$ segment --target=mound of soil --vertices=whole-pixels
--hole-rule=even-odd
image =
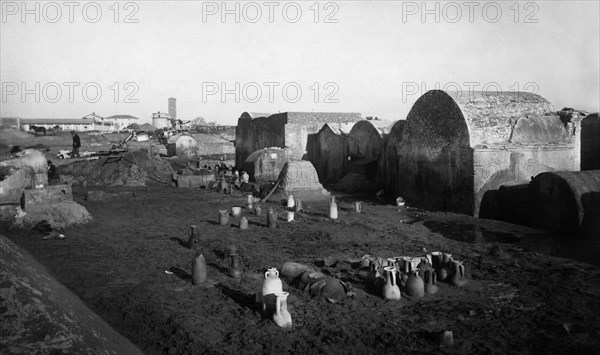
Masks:
[[[56,354],[61,353],[84,354],[88,353],[101,354],[142,354],[134,345],[114,330],[70,291],[56,279],[28,253],[11,241],[0,235],[0,279],[2,286],[0,290],[0,314],[2,318],[2,337],[0,337],[0,348],[4,348],[3,353],[18,354]]]
[[[173,170],[167,162],[160,158],[151,158],[145,152],[138,151],[134,152],[129,152],[117,157],[103,157],[99,159],[91,161],[79,161],[66,165],[58,166],[58,172],[62,183],[68,183],[77,186],[143,186],[154,183],[169,184]]]

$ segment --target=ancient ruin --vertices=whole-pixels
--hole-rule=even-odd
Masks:
[[[308,156],[307,160],[311,161],[317,172],[322,183],[333,183],[342,178],[349,168],[347,137],[355,123],[326,123],[313,138],[309,140]]]
[[[503,184],[529,180],[540,172],[556,170],[579,170],[579,152],[574,142],[575,138],[564,126],[552,105],[539,95],[520,92],[500,92],[448,93],[433,89],[419,98],[410,111],[403,131],[400,149],[399,192],[407,201],[416,205],[432,209],[459,212],[478,216],[481,201]]]
[[[290,159],[297,160],[306,159],[309,137],[317,133],[325,123],[351,123],[361,120],[361,114],[356,113],[312,112],[288,112],[273,114],[265,117],[258,114],[252,114],[245,112],[240,116],[236,130],[236,167],[242,167],[247,157],[257,150],[270,147],[289,148],[291,152]]]

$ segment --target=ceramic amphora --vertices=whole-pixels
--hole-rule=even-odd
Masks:
[[[287,328],[292,327],[292,319],[291,315],[288,310],[287,303],[287,299],[290,293],[286,292],[279,292],[275,293],[276,299],[276,309],[273,315],[273,319],[274,323],[280,327]]]
[[[400,289],[396,281],[396,268],[392,266],[388,266],[383,269],[386,275],[386,282],[382,290],[382,295],[385,299],[392,300],[401,300],[401,294]]]

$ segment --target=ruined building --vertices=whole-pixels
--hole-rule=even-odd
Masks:
[[[309,136],[314,137],[325,123],[349,123],[361,120],[361,115],[357,113],[304,112],[286,112],[269,115],[253,114],[245,112],[240,116],[236,130],[236,167],[243,167],[246,158],[256,150],[270,147],[289,148],[290,152],[290,159],[297,160],[305,159],[307,155]]]
[[[565,127],[551,104],[541,96],[522,92],[463,92],[447,93],[438,89],[426,93],[417,100],[409,113],[402,131],[402,140],[399,146],[399,165],[397,173],[397,191],[410,203],[426,208],[464,213],[478,216],[482,200],[492,194],[503,184],[529,180],[541,172],[557,170],[579,170],[580,160],[575,135]],[[393,182],[396,178],[389,178]]]

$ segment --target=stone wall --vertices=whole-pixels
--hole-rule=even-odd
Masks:
[[[600,169],[600,119],[598,113],[594,113],[586,116],[581,122],[581,170],[593,170]]]
[[[392,127],[389,134],[384,138],[382,146],[382,151],[378,161],[378,180],[382,183],[387,194],[393,197],[399,196],[399,177],[402,172],[399,170],[400,164],[399,155],[400,145],[402,141],[402,137],[404,126],[406,122],[404,119],[396,122]]]
[[[308,160],[313,164],[317,172],[321,182],[326,183],[333,183],[339,181],[349,169],[348,166],[348,154],[345,134],[340,131],[334,132],[329,123],[325,124],[320,131],[311,138],[309,136]]]
[[[562,170],[569,171],[578,170],[575,161],[576,152],[574,147],[569,145],[536,145],[532,144],[519,146],[515,145],[489,148],[477,148],[474,152],[474,179],[473,192],[475,197],[473,215],[485,218],[489,217],[479,213],[481,203],[487,193],[489,197],[503,185],[529,182],[532,178],[543,172]]]
[[[235,148],[236,156],[236,167],[243,169],[245,161],[250,154],[260,149],[271,147],[278,147],[283,148],[285,145],[285,117],[261,117],[255,118],[242,116],[238,121],[238,125],[236,128]]]
[[[238,119],[238,125],[236,129],[236,166],[241,168],[249,155],[256,150],[269,147],[290,148],[290,158],[296,160],[306,159],[308,155],[309,138],[320,130],[324,124],[329,122],[342,123],[356,122],[361,119],[360,114],[356,113],[335,113],[313,112],[285,112],[263,117],[245,113]]]
[[[525,93],[499,92],[495,93],[446,93],[435,89],[419,98],[409,113],[402,137],[399,156],[400,164],[399,192],[409,202],[423,207],[479,215],[480,203],[488,191],[496,191],[502,184],[527,181],[540,172],[556,170],[578,170],[579,154],[577,150],[577,136],[567,130],[549,102],[537,95]]]
[[[545,230],[559,232],[570,236],[581,235],[596,238],[600,237],[600,170],[591,170],[589,171],[565,172],[547,172],[536,176],[530,184],[531,197],[534,203],[532,226]]]
[[[403,131],[399,154],[399,194],[410,204],[434,210],[445,210],[471,214],[473,209],[473,159],[472,150],[469,145],[469,132],[462,113],[454,101],[441,91],[430,91],[417,100],[408,115]]]

